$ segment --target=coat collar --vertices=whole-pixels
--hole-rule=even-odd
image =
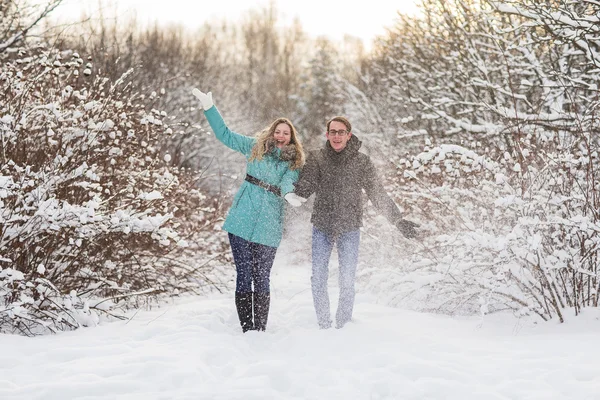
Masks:
[[[358,139],[356,135],[352,134],[345,147],[342,151],[336,152],[331,146],[329,140],[325,144],[325,152],[328,157],[333,160],[340,162],[356,155],[359,151],[362,145],[362,141]]]

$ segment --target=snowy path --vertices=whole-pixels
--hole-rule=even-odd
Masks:
[[[238,327],[231,293],[204,299],[194,299],[151,312],[139,312],[130,323],[120,322],[58,335],[33,339],[6,335],[0,338],[0,399],[140,399],[404,399],[504,399],[533,400],[570,399],[585,400],[600,399],[600,323],[596,317],[572,324],[517,328],[513,320],[503,324],[491,319],[482,326],[478,321],[415,313],[374,304],[368,296],[358,294],[354,320],[343,329],[317,330],[309,288],[309,270],[297,268],[275,270],[273,278],[273,301],[268,332],[242,334]]]

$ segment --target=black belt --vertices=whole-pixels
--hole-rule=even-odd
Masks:
[[[273,193],[278,196],[281,197],[281,191],[279,187],[274,185],[269,184],[263,181],[248,174],[247,173],[245,180],[253,184]]]

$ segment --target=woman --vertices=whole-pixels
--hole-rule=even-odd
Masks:
[[[212,92],[204,93],[194,88],[193,93],[201,102],[207,119],[217,139],[228,147],[245,155],[247,160],[246,178],[235,196],[223,227],[228,233],[237,273],[235,299],[238,314],[243,332],[250,330],[265,331],[267,322],[270,302],[270,273],[277,249],[281,241],[283,228],[284,196],[294,207],[299,205],[292,192],[305,158],[296,130],[290,121],[285,118],[276,119],[272,124],[255,138],[232,132],[226,125],[212,100]]]

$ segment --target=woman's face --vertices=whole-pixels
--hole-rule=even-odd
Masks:
[[[277,148],[281,148],[289,144],[291,139],[291,128],[285,123],[279,123],[276,127],[274,133],[274,137]]]

